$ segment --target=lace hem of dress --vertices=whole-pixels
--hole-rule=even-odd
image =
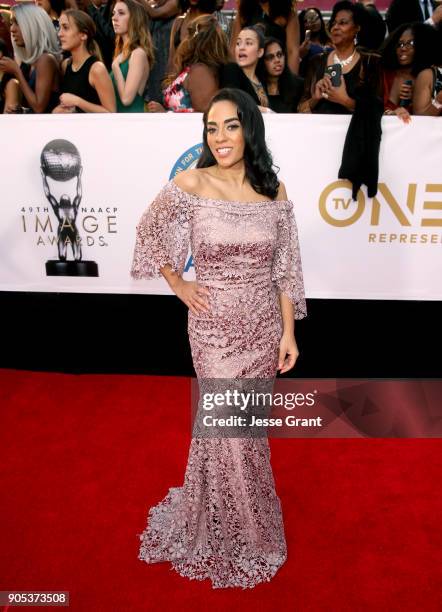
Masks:
[[[292,303],[294,307],[294,319],[299,320],[307,317],[307,310],[306,301],[303,295],[303,288],[298,287],[293,285],[288,279],[282,278],[283,279],[278,279],[277,284],[279,292],[282,293],[288,297]]]
[[[148,514],[148,526],[139,536],[141,543],[138,559],[147,563],[170,562],[171,568],[183,577],[193,580],[211,579],[213,589],[234,587],[253,588],[260,583],[270,581],[287,559],[287,552],[285,540],[281,541],[281,548],[277,551],[253,550],[250,544],[240,542],[229,552],[219,548],[215,551],[206,543],[200,543],[194,547],[187,537],[187,522],[184,518],[177,526],[176,516],[180,505],[182,488],[170,488],[166,496],[158,505],[151,508]]]

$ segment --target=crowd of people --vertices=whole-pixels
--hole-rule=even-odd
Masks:
[[[294,0],[238,0],[234,18],[223,12],[224,0],[107,0],[37,0],[33,2],[22,2],[0,12],[0,113],[138,112],[204,112],[217,91],[224,87],[234,87],[249,93],[262,112],[348,114],[353,112],[361,96],[371,95],[382,101],[384,113],[395,114],[405,122],[409,122],[412,114],[438,116],[442,115],[442,3],[416,0],[415,12],[410,12],[411,1],[406,0],[407,10],[401,10],[401,0],[393,0],[385,16],[379,14],[374,2],[341,0],[333,6],[328,20],[317,7],[299,11]]]

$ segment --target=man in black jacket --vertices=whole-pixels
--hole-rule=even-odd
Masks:
[[[430,0],[392,0],[386,15],[387,26],[390,33],[400,25],[404,23],[417,22],[424,22],[431,18],[436,9],[437,3]]]

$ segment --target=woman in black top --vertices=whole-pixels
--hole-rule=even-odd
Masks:
[[[286,54],[281,42],[275,38],[267,38],[265,42],[264,53],[264,72],[262,79],[266,89],[269,101],[270,107],[274,112],[281,113],[296,113],[298,104],[303,92],[303,79],[293,74],[288,67],[286,63]]]
[[[329,25],[331,40],[334,46],[334,50],[328,53],[319,54],[312,58],[307,72],[304,87],[304,93],[298,108],[298,112],[329,114],[349,114],[354,111],[356,94],[361,83],[370,81],[370,86],[377,90],[381,85],[378,56],[364,53],[357,48],[355,40],[364,23],[365,12],[363,6],[344,0],[334,5]],[[327,67],[340,64],[342,73],[340,86],[332,86],[331,77],[326,73]]]
[[[261,29],[257,27],[251,26],[242,30],[238,35],[235,50],[235,55],[236,63],[230,63],[222,68],[220,80],[221,82],[221,88],[227,87],[241,89],[250,95],[263,112],[269,111],[269,101],[264,86],[257,75],[263,74],[262,62],[265,40]]]
[[[114,88],[112,82],[105,66],[98,58],[100,54],[98,47],[94,41],[95,27],[93,20],[89,15],[81,11],[70,9],[62,13],[60,17],[60,41],[63,50],[70,52],[72,57],[64,61],[62,65],[63,76],[61,86],[60,104],[53,112],[61,113],[82,112],[100,113],[105,112],[116,112],[116,102]]]
[[[237,13],[232,26],[231,43],[230,47],[232,56],[234,57],[236,41],[240,31],[246,27],[255,25],[259,25],[262,29],[265,37],[273,37],[278,39],[287,50],[287,61],[289,68],[297,75],[299,67],[299,24],[297,16],[293,9],[293,0],[239,0]]]

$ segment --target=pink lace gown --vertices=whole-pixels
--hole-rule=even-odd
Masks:
[[[301,263],[293,206],[290,201],[235,202],[210,199],[187,193],[170,180],[143,215],[137,227],[135,250],[131,274],[134,279],[147,279],[160,276],[160,268],[169,263],[175,271],[182,274],[190,245],[198,282],[209,289],[209,313],[194,315],[189,310],[188,329],[194,366],[198,379],[275,378],[282,325],[278,294],[283,291],[295,304],[295,319],[304,318],[306,311]],[[149,563],[169,561],[180,575],[193,579],[211,579],[213,588],[236,587],[247,588],[271,579],[286,559],[287,553],[280,499],[276,494],[267,437],[253,438],[192,437],[183,486],[170,488],[164,499],[149,511],[147,527],[141,535],[139,559]]]

